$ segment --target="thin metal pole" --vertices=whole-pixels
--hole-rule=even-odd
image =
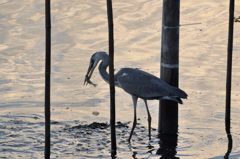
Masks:
[[[50,4],[50,0],[45,0],[45,16],[46,38],[46,49],[45,70],[45,159],[49,159],[50,157],[50,118],[50,84],[51,66],[51,19]]]
[[[162,26],[161,57],[161,79],[165,81],[171,85],[178,87],[179,62],[179,25],[180,13],[179,15],[180,9],[180,0],[163,0]],[[176,134],[178,131],[178,104],[175,102],[165,100],[161,100],[159,107],[159,123],[158,128],[159,134]]]
[[[113,19],[112,6],[112,2],[111,0],[107,0],[107,12],[108,20],[109,38],[109,64],[110,88],[110,117],[111,135],[111,156],[114,158],[116,155],[116,148],[117,150],[116,143],[116,139],[115,120],[115,96],[114,71],[114,36]]]
[[[232,138],[230,129],[231,125],[231,87],[232,69],[232,57],[233,39],[234,21],[234,0],[230,0],[229,11],[229,20],[228,39],[228,46],[227,64],[227,68],[226,87],[226,101],[225,124],[225,128],[228,139],[228,149],[225,155],[225,158],[229,158],[228,157],[232,149]]]

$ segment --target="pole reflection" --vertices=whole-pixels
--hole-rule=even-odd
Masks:
[[[159,137],[159,149],[157,150],[157,154],[162,156],[159,158],[162,159],[178,159],[180,158],[175,156],[177,153],[176,149],[177,145],[178,135],[176,134],[160,134]]]
[[[233,142],[231,133],[229,133],[228,135],[227,133],[228,143],[228,148],[226,153],[225,154],[224,159],[228,159],[230,154],[232,150],[232,146]]]
[[[228,159],[230,154],[232,150],[233,140],[232,141],[231,129],[230,131],[231,127],[231,111],[230,98],[226,98],[229,99],[226,103],[225,118],[225,130],[227,135],[228,141],[228,145],[227,152],[225,154],[224,158],[227,159]]]

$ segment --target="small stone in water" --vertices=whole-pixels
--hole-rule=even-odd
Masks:
[[[96,111],[92,112],[93,115],[98,116],[100,113]]]

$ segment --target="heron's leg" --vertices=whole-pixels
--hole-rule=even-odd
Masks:
[[[149,141],[151,138],[151,117],[150,112],[148,106],[147,101],[145,98],[144,101],[146,106],[148,117],[148,122],[149,136]]]
[[[136,113],[137,101],[138,97],[132,95],[132,97],[134,108],[134,119],[132,128],[128,141],[130,142],[132,135],[136,126],[137,120],[136,121],[137,116],[136,118]]]

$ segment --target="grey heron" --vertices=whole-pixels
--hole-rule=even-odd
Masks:
[[[139,98],[143,99],[146,107],[148,118],[149,140],[151,137],[151,117],[148,106],[147,100],[151,100],[155,99],[159,100],[163,99],[164,100],[170,100],[182,104],[181,98],[186,99],[188,95],[184,91],[178,88],[172,86],[165,82],[159,78],[153,75],[141,70],[132,68],[122,68],[118,73],[114,75],[115,86],[119,87],[121,88],[132,96],[132,98],[134,109],[134,117],[133,124],[128,141],[130,142],[133,133],[137,123],[136,116],[137,100]],[[91,84],[96,86],[90,79],[97,65],[101,61],[98,68],[101,76],[109,84],[109,75],[106,70],[109,64],[109,57],[106,52],[95,52],[91,57],[89,67],[87,73],[85,77],[84,84]]]

